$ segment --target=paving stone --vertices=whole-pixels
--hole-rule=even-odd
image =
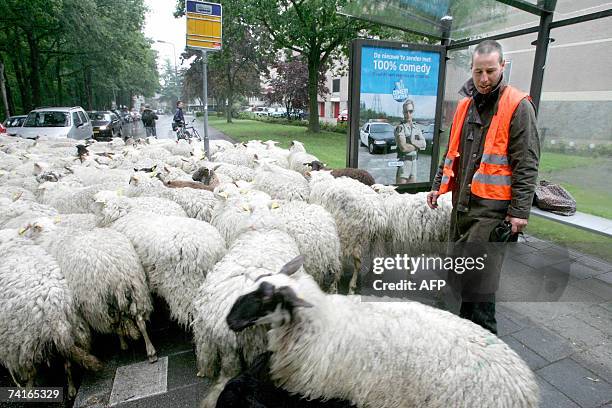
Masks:
[[[536,252],[524,254],[524,255],[516,259],[518,261],[532,268],[536,269],[555,264],[557,264],[563,261],[563,259],[558,259],[552,256],[540,255],[540,251],[536,251]]]
[[[600,345],[579,353],[576,353],[570,357],[582,366],[594,372],[608,382],[612,384],[612,347],[609,341],[608,343]]]
[[[200,402],[204,399],[209,388],[209,384],[204,382],[190,385],[172,390],[164,394],[122,404],[117,408],[196,408],[200,406]]]
[[[510,335],[501,337],[500,338],[518,354],[526,363],[533,371],[537,370],[551,363],[547,361],[547,360],[540,356],[536,353]]]
[[[497,327],[498,333],[498,337],[506,336],[507,335],[521,330],[524,326],[516,323],[512,320],[504,315],[500,313],[496,313]]]
[[[553,244],[552,243],[548,241],[537,239],[539,238],[532,237],[528,237],[526,238],[528,239],[523,242],[524,244],[532,247],[537,249],[541,249],[549,247]]]
[[[608,262],[591,257],[582,257],[578,262],[594,269],[603,272],[608,272],[612,271],[612,264],[608,263]]]
[[[589,304],[601,303],[605,300],[594,294],[575,286],[576,282],[574,282],[567,286],[563,292],[561,296],[557,301],[558,303],[571,302],[575,303],[577,302]]]
[[[206,382],[206,380],[197,376],[197,366],[195,353],[191,351],[181,353],[172,355],[168,357],[168,389],[170,390],[176,388],[182,387],[187,385]]]
[[[550,384],[540,376],[536,375],[536,379],[540,388],[540,401],[539,408],[580,408],[580,407],[557,389]]]
[[[528,245],[524,243],[517,243],[515,244],[509,244],[509,246],[506,253],[508,257],[515,257],[520,256],[524,254],[531,253],[538,251],[538,249]]]
[[[566,316],[561,316],[550,321],[545,326],[570,342],[572,346],[584,350],[588,348],[598,346],[604,344],[609,343],[610,339],[606,334],[585,322],[585,321],[574,315],[570,315]]]
[[[511,335],[523,344],[550,362],[554,362],[565,358],[571,355],[575,351],[567,340],[553,332],[540,327],[533,327],[524,329]]]
[[[572,400],[582,407],[587,408],[598,407],[612,400],[612,385],[599,377],[594,373],[586,369],[571,359],[567,358],[552,364],[537,371],[538,374]]]
[[[577,318],[596,328],[607,335],[609,339],[612,338],[612,310],[605,307],[608,303],[603,303],[605,304],[593,305],[581,313],[573,315]]]
[[[612,272],[608,272],[600,275],[597,275],[596,278],[612,285]]]
[[[588,292],[592,293],[605,301],[612,301],[612,284],[608,284],[608,283],[596,278],[588,278],[586,279],[577,281],[572,283],[573,286],[580,288]]]
[[[531,319],[524,314],[514,308],[518,304],[522,304],[519,302],[500,302],[496,304],[496,312],[498,315],[500,314],[507,318],[514,324],[520,326],[520,328],[530,327],[536,324]]]
[[[586,265],[580,261],[582,261],[581,259],[575,261],[558,263],[552,266],[554,268],[567,273],[572,276],[578,279],[586,279],[595,276],[605,273],[589,265]]]
[[[152,364],[147,361],[134,364],[127,366],[118,367],[115,375],[109,403],[110,407],[117,406],[131,400],[136,400],[149,397],[155,395],[162,394],[167,392],[167,380],[168,358],[163,356],[156,362]]]

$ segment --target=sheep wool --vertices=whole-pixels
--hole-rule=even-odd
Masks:
[[[124,235],[114,230],[97,228],[86,231],[57,227],[51,219],[43,218],[28,226],[27,235],[44,248],[56,259],[74,297],[75,305],[87,322],[97,333],[118,333],[122,349],[128,348],[124,338],[136,340],[142,335],[145,341],[148,358],[156,361],[156,354],[147,334],[145,322],[149,317],[153,307],[145,274],[137,254],[130,242]]]
[[[90,335],[88,327],[78,314],[72,299],[72,294],[54,258],[40,247],[25,239],[18,237],[17,230],[0,230],[0,310],[0,363],[7,368],[16,383],[25,380],[27,386],[32,386],[36,375],[36,366],[51,357],[50,353],[54,350],[60,355],[89,369],[97,369],[101,366],[96,358],[88,354]],[[73,384],[69,384],[69,393],[74,395],[76,391]],[[28,324],[16,324],[16,322],[28,322]]]
[[[310,189],[308,181],[297,171],[286,169],[268,162],[263,162],[260,167],[256,170],[253,182],[253,187],[267,193],[273,198],[281,200],[307,200],[310,194]]]
[[[308,398],[339,398],[348,400],[358,407],[399,408],[417,407],[428,408],[469,407],[538,408],[539,389],[534,375],[522,359],[500,339],[478,325],[447,312],[415,302],[364,302],[345,296],[323,294],[307,274],[296,274],[294,278],[277,274],[260,280],[273,286],[275,291],[279,288],[290,288],[295,298],[308,303],[310,307],[294,307],[290,317],[268,319],[274,327],[268,331],[268,348],[271,352],[270,375],[275,384],[292,393],[299,393]],[[278,316],[288,312],[280,305],[281,311],[273,313]]]

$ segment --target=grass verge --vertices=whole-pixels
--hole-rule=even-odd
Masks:
[[[316,156],[330,167],[335,168],[341,168],[346,166],[346,135],[338,133],[330,132],[310,133],[305,127],[261,122],[261,121],[244,120],[234,119],[234,123],[228,124],[223,118],[209,118],[209,124],[213,127],[234,139],[242,142],[250,140],[273,140],[278,141],[280,147],[287,148],[293,140],[298,140],[304,144],[308,152]]]

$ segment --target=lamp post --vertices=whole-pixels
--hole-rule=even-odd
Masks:
[[[176,54],[175,45],[172,43],[161,40],[158,40],[155,42],[160,43],[167,44],[172,46],[173,49],[174,63],[175,76],[178,76],[177,69],[177,65]]]

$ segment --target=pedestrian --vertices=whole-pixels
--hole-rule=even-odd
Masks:
[[[505,63],[501,46],[497,41],[485,40],[477,45],[472,56],[471,70],[472,78],[467,81],[460,92],[464,97],[459,103],[453,118],[448,147],[426,200],[430,208],[437,208],[437,196],[451,191],[453,208],[449,235],[455,246],[467,243],[473,247],[479,243],[489,242],[496,227],[505,221],[510,224],[513,235],[521,232],[527,225],[537,180],[540,148],[536,122],[535,109],[528,94],[506,84],[502,75]],[[502,251],[487,260],[488,267],[486,272],[491,280],[486,285],[470,279],[467,272],[461,275],[451,272],[450,279],[453,275],[456,282],[451,282],[455,297],[460,300],[459,315],[497,333],[497,325],[495,317],[495,298],[503,255]],[[489,249],[493,244],[486,244]]]
[[[176,110],[173,119],[173,123],[172,127],[173,131],[175,131],[180,127],[184,126],[185,122],[183,111],[183,102],[179,100],[176,104]]]
[[[157,114],[152,111],[149,104],[146,104],[141,116],[141,119],[145,128],[145,133],[147,137],[153,136],[157,139],[156,130],[156,126],[155,122],[158,118]]]
[[[397,147],[397,160],[403,162],[403,165],[397,168],[396,177],[396,184],[415,183],[417,180],[417,167],[418,151],[426,149],[426,142],[422,134],[422,130],[417,124],[413,122],[414,102],[409,99],[404,102],[402,107],[404,120],[400,124],[396,126],[394,133]]]

